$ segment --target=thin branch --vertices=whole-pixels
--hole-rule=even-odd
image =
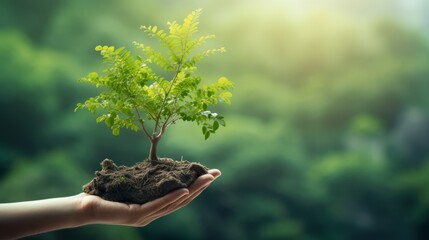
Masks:
[[[168,117],[167,118],[162,125],[161,129],[164,129],[165,131],[165,128],[167,124],[167,123],[173,114]]]
[[[151,137],[144,124],[144,122],[140,115],[140,114],[137,108],[136,107],[135,105],[134,108],[138,116],[140,124],[141,124],[142,128],[142,129],[147,137],[150,139],[151,139]]]
[[[188,38],[189,38],[190,33],[193,23],[194,25],[195,18],[193,18],[186,33],[185,39],[183,43],[182,39],[181,42],[182,52],[181,63],[183,63],[184,58],[186,54],[186,45],[189,40]]]
[[[151,137],[148,131],[147,130],[144,125],[144,121],[141,119],[139,119],[142,126],[142,128],[146,136],[150,139],[151,139]]]
[[[162,103],[159,111],[157,115],[156,121],[154,129],[153,134],[156,134],[158,127],[159,129],[159,124],[161,113],[165,106],[165,104],[171,91],[175,81],[176,80],[179,73],[183,64],[184,58],[186,54],[185,49],[186,51],[186,43],[187,43],[189,39],[190,29],[194,21],[194,19],[193,19],[187,32],[184,40],[185,41],[181,40],[182,54],[181,59],[174,75],[174,76],[171,81],[170,84],[169,88],[165,95],[164,99]],[[159,133],[158,136],[161,136],[164,131],[166,127],[165,122],[166,124],[168,120],[166,120],[161,128]]]
[[[164,124],[163,124],[160,130],[160,131],[156,137],[157,138],[161,138],[161,137],[165,131],[166,127]]]
[[[155,120],[154,114],[153,116],[151,113],[147,112],[147,113],[151,118]]]
[[[174,113],[169,116],[167,118],[164,122],[161,127],[161,129],[158,135],[156,136],[159,138],[162,136],[168,126],[167,123],[174,114]]]
[[[176,117],[178,118],[173,118],[168,124],[167,122],[166,128],[167,128],[171,125],[177,123],[175,122],[181,119],[181,117]]]
[[[181,69],[182,64],[179,64],[176,70],[175,74],[170,83],[169,89],[168,90],[165,94],[165,96],[162,103],[159,111],[155,120],[156,120],[154,129],[153,134],[156,134],[157,130],[159,127],[159,123],[161,115],[162,112],[164,108],[170,92],[171,92],[173,86],[175,81],[176,80],[179,73]]]

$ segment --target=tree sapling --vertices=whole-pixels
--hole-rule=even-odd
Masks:
[[[139,163],[131,167],[117,166],[112,161],[107,159],[102,162],[102,170],[96,172],[96,176],[91,182],[84,186],[84,191],[88,193],[98,195],[108,200],[126,202],[143,203],[152,200],[181,187],[188,187],[198,176],[207,173],[207,168],[199,164],[157,157],[157,147],[160,140],[168,128],[180,120],[194,122],[202,127],[202,132],[206,140],[218,130],[219,126],[225,126],[225,120],[221,115],[210,111],[209,107],[221,102],[230,104],[231,92],[234,84],[225,77],[221,77],[214,83],[201,86],[202,77],[196,76],[197,64],[202,58],[225,51],[224,48],[211,49],[198,51],[201,45],[215,36],[210,35],[194,37],[198,31],[200,8],[189,14],[180,25],[175,21],[167,23],[168,27],[167,31],[160,29],[156,26],[141,26],[142,30],[150,37],[158,39],[162,47],[161,51],[156,50],[152,47],[141,43],[134,42],[135,46],[143,52],[143,56],[134,56],[123,47],[117,49],[113,46],[98,46],[94,49],[99,52],[108,66],[101,75],[93,71],[80,80],[90,83],[103,90],[98,96],[90,98],[83,103],[78,103],[76,109],[87,109],[93,113],[98,113],[97,123],[104,122],[112,131],[112,135],[119,135],[121,128],[126,128],[135,131],[142,131],[151,143],[147,160]]]

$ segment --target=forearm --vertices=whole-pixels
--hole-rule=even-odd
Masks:
[[[12,203],[0,204],[0,239],[13,239],[35,234],[59,229],[75,227],[86,224],[85,219],[84,212],[81,210],[79,198],[75,195],[70,197],[56,198],[43,200],[22,202]]]

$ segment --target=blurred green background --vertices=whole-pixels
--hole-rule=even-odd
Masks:
[[[160,144],[159,155],[201,162],[209,167],[222,169],[223,176],[189,206],[144,228],[104,226],[90,226],[42,234],[27,239],[257,239],[294,239],[317,240],[366,239],[429,239],[429,14],[429,2],[425,0],[335,0],[326,1],[274,0],[185,0],[181,1],[91,0],[1,0],[0,9],[0,202],[18,201],[65,196],[79,193],[82,185],[90,180],[104,158],[111,158],[119,164],[130,165],[147,157],[149,143],[141,134],[125,131],[118,137],[113,137],[106,126],[95,123],[95,117],[87,111],[73,112],[75,104],[96,93],[90,86],[76,83],[79,78],[102,67],[100,58],[93,48],[99,44],[133,47],[132,41],[151,43],[139,29],[140,24],[164,26],[168,20],[181,20],[194,9],[202,7],[201,34],[214,33],[218,37],[208,45],[227,48],[227,53],[203,60],[198,72],[209,82],[225,75],[236,83],[232,106],[221,110],[226,117],[227,125],[206,142],[199,127],[181,123],[168,131]]]

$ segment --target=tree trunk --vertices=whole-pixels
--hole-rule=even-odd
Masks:
[[[149,160],[156,160],[154,161],[158,160],[157,153],[157,147],[159,139],[159,137],[153,136],[152,135],[151,141],[151,145],[149,153]]]

